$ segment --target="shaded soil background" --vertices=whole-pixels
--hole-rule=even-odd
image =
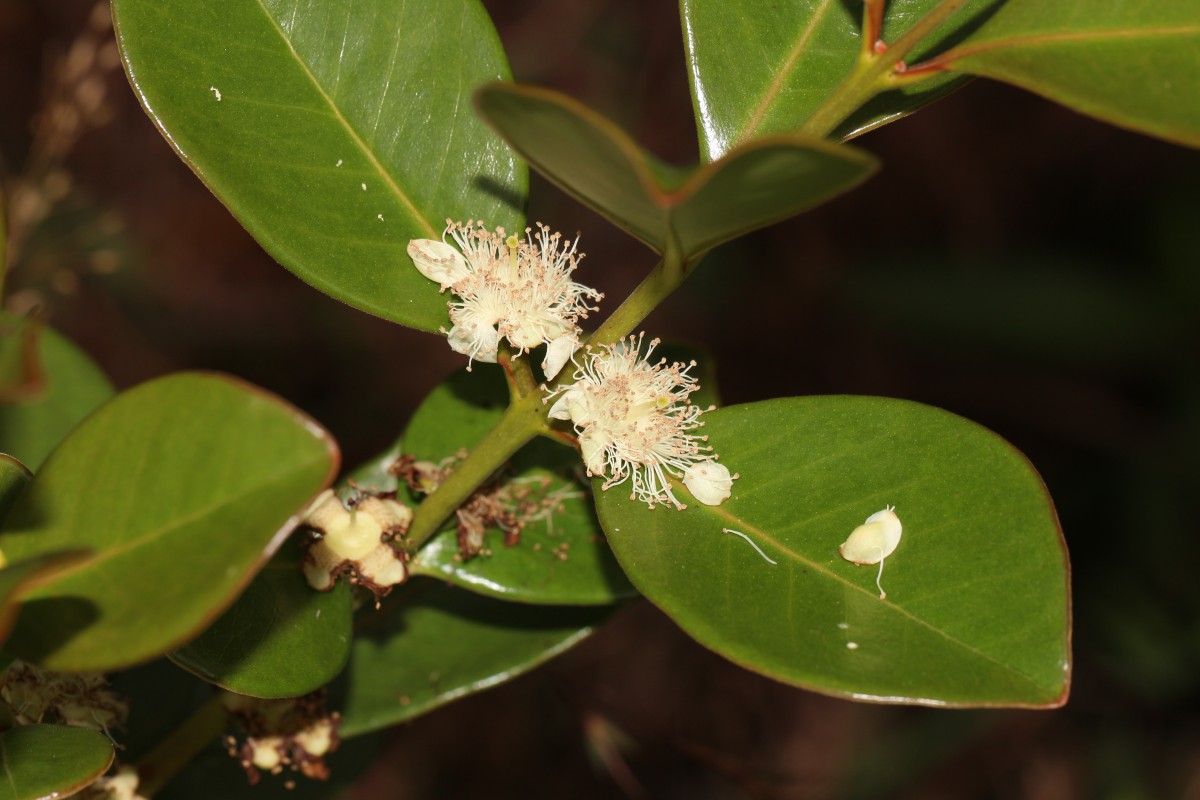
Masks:
[[[711,798],[756,797],[1200,797],[1200,607],[1193,570],[1200,556],[1193,500],[1200,463],[1200,320],[1200,155],[1092,121],[1010,88],[981,82],[856,142],[883,158],[884,171],[860,190],[805,215],[722,248],[645,325],[656,335],[705,343],[714,355],[726,404],[800,394],[857,393],[909,398],[949,409],[993,428],[1028,454],[1056,499],[1073,560],[1076,622],[1074,689],[1069,706],[1057,712],[951,711],[858,705],[796,690],[746,672],[695,645],[649,604],[637,603],[569,655],[509,685],[459,702],[396,730],[360,797],[624,797]],[[10,310],[45,305],[55,326],[92,354],[122,389],[173,369],[229,371],[286,397],[332,429],[352,466],[392,440],[422,397],[463,362],[436,339],[340,306],[274,264],[172,152],[136,103],[102,23],[89,30],[90,0],[0,3],[0,164],[5,182],[39,186],[45,211],[21,231],[6,302]],[[697,153],[676,6],[639,0],[488,1],[518,80],[563,90],[604,112],[667,161],[691,162]],[[645,248],[533,176],[529,217],[584,236],[581,278],[619,299],[653,262]],[[94,38],[96,58],[72,83],[90,110],[74,121],[45,115],[62,59],[83,33]],[[615,746],[629,774],[597,757]]]

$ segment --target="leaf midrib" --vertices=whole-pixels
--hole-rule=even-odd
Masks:
[[[297,65],[326,104],[337,121],[360,150],[385,184],[413,218],[421,225],[428,238],[437,238],[437,233],[434,227],[416,206],[412,199],[408,196],[381,163],[374,152],[359,135],[305,62],[296,51],[291,41],[261,0],[255,0],[260,9],[290,53]]]
[[[228,496],[224,499],[203,506],[186,515],[175,518],[163,525],[150,529],[143,535],[97,553],[59,571],[55,571],[51,580],[41,586],[52,586],[62,580],[103,563],[112,558],[130,551],[195,522],[212,513],[234,505],[251,496],[270,487],[279,485],[303,470],[298,469],[280,473],[268,479],[247,486],[244,491]],[[304,466],[317,462],[321,459],[314,458],[304,462]],[[272,539],[278,530],[272,532]]]
[[[756,130],[766,115],[772,103],[781,91],[783,86],[789,79],[797,61],[803,52],[805,47],[832,4],[833,0],[822,0],[822,4],[813,14],[808,25],[800,35],[767,88],[759,102],[745,122],[738,130],[733,141],[734,145],[740,144],[745,138]]]
[[[1062,32],[1011,36],[961,47],[948,52],[935,60],[953,66],[955,62],[994,50],[1015,48],[1034,45],[1062,43],[1091,43],[1097,41],[1118,39],[1153,38],[1177,35],[1200,35],[1200,25],[1165,27],[1123,29],[1095,29],[1084,31]]]

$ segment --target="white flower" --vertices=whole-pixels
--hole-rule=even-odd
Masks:
[[[492,232],[473,220],[464,224],[448,221],[446,231],[458,249],[444,241],[419,239],[410,241],[407,252],[420,272],[459,298],[449,303],[452,328],[446,333],[452,349],[468,356],[470,361],[495,362],[501,338],[521,353],[545,343],[552,344],[542,365],[551,379],[565,363],[579,338],[578,320],[594,309],[588,301],[601,299],[603,295],[570,279],[583,255],[577,251],[578,239],[568,244],[539,222],[536,235],[527,227],[524,240],[506,234],[501,227]]]
[[[703,410],[687,402],[699,383],[688,374],[696,362],[667,364],[664,358],[653,364],[649,359],[659,340],[651,340],[644,356],[640,355],[644,337],[631,337],[626,341],[586,351],[582,366],[577,365],[573,384],[550,392],[547,398],[559,395],[549,412],[551,418],[572,421],[579,438],[581,453],[589,475],[606,475],[605,490],[630,480],[631,498],[646,502],[651,508],[660,503],[686,508],[673,494],[669,477],[683,478],[689,491],[702,503],[716,506],[729,497],[735,476],[717,462],[704,437],[691,432],[704,424],[698,420]]]

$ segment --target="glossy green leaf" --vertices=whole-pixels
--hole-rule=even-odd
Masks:
[[[461,697],[505,682],[560,654],[584,638],[611,613],[610,608],[542,606],[502,602],[421,579],[408,584],[377,613],[365,616],[356,637],[340,704],[343,713],[342,736],[351,737],[408,720]]]
[[[529,500],[561,498],[561,504],[544,518],[527,523],[518,545],[505,548],[501,531],[492,529],[484,539],[489,551],[462,562],[453,526],[437,535],[424,546],[411,566],[413,573],[431,575],[476,592],[515,601],[556,605],[604,605],[635,594],[614,560],[595,517],[589,486],[578,478],[579,457],[574,450],[548,440],[536,440],[517,453],[507,478],[510,487],[521,483],[531,492]],[[500,418],[507,403],[507,389],[499,370],[479,367],[472,374],[461,370],[434,390],[417,409],[404,435],[405,451],[420,460],[437,461],[474,446]]]
[[[703,159],[714,160],[760,136],[795,131],[850,73],[861,52],[862,2],[847,3],[842,0],[751,0],[732,4],[721,0],[680,0],[689,77]],[[963,80],[956,76],[938,75],[927,81],[880,95],[845,121],[834,136],[846,139],[900,118],[955,89]],[[889,0],[882,29],[884,41],[894,41],[940,0]],[[936,43],[954,42],[985,17],[995,0],[971,0],[937,34]]]
[[[104,773],[113,761],[114,753],[112,743],[101,733],[89,729],[55,725],[38,724],[18,727],[0,733],[0,762],[3,766],[4,778],[0,782],[0,800],[45,800],[49,798],[65,797],[79,791]]]
[[[329,683],[341,672],[349,655],[352,632],[352,594],[348,583],[340,580],[330,592],[317,592],[310,588],[299,569],[303,553],[297,542],[286,544],[254,579],[235,603],[207,631],[170,656],[173,661],[202,678],[238,694],[274,698],[302,696]]]
[[[24,559],[67,548],[87,547],[95,553],[52,581],[42,584],[23,597],[25,604],[7,648],[20,657],[54,669],[106,671],[143,661],[179,646],[211,623],[235,598],[293,528],[296,514],[331,478],[339,460],[335,444],[315,422],[273,396],[223,376],[183,373],[147,383],[124,393],[94,413],[57,448],[20,497],[0,528],[0,548],[10,560]]]
[[[945,68],[1001,80],[1029,90],[1103,120],[1189,146],[1200,147],[1200,7],[1194,0],[1161,0],[1149,3],[1138,0],[1109,0],[1105,2],[1021,0],[1009,0],[960,46],[934,60]]]
[[[728,153],[721,160],[697,168],[683,169],[667,166],[642,149],[613,123],[567,97],[547,90],[504,84],[488,84],[475,93],[477,111],[535,168],[573,197],[591,207],[661,253],[673,244],[687,258],[748,232],[799,213],[857,185],[877,168],[873,157],[857,149],[797,136],[772,136]]]
[[[48,327],[40,326],[36,340],[36,358],[39,375],[38,385],[33,392],[9,404],[0,404],[0,451],[15,456],[36,472],[51,450],[85,417],[113,395],[112,385],[86,354]],[[0,317],[0,327],[15,324],[16,318],[6,315]]]
[[[524,169],[469,112],[468,94],[478,83],[508,77],[508,66],[490,19],[477,0],[448,0],[432,4],[385,0],[362,0],[353,4],[301,2],[297,0],[177,0],[166,6],[157,0],[116,0],[113,4],[117,36],[130,79],[144,107],[178,153],[273,257],[310,284],[342,301],[381,317],[433,332],[447,320],[446,298],[412,266],[404,251],[410,238],[439,238],[446,218],[487,220],[488,224],[519,228],[527,178]]]
[[[598,497],[598,511],[615,553],[636,587],[700,642],[745,667],[784,681],[834,695],[877,701],[962,706],[1055,706],[1065,702],[1069,680],[1070,619],[1067,558],[1056,515],[1039,476],[1020,453],[990,431],[948,412],[903,400],[832,396],[777,400],[731,407],[706,415],[706,432],[725,466],[740,473],[731,498],[716,508],[690,501],[687,510],[649,509],[614,490]],[[879,598],[876,566],[858,566],[840,558],[839,547],[869,515],[893,504],[905,530],[897,550],[886,559],[882,579],[887,598]]]
[[[287,770],[278,776],[262,773],[259,783],[250,786],[246,771],[219,746],[211,746],[189,762],[180,773],[155,795],[156,800],[300,800],[331,800],[362,795],[351,792],[353,786],[376,758],[382,744],[382,736],[367,736],[344,742],[331,754],[324,759],[330,770],[329,781],[312,780]],[[295,784],[289,789],[289,781]]]

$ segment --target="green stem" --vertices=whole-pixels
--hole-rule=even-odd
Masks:
[[[546,419],[547,410],[536,391],[512,402],[501,419],[442,483],[417,506],[408,535],[411,546],[418,548],[437,532],[443,522],[470,497],[472,493],[525,444],[547,428]]]
[[[139,777],[138,794],[150,798],[162,788],[189,762],[205,747],[221,734],[226,725],[227,713],[221,703],[221,693],[217,692],[187,720],[140,760],[137,766]]]
[[[875,95],[896,85],[898,76],[903,74],[902,61],[913,49],[961,7],[968,0],[943,0],[881,53],[865,47],[850,75],[840,84],[798,129],[799,133],[824,139],[840,124]]]
[[[685,264],[677,249],[669,245],[664,257],[624,301],[586,341],[599,345],[615,343],[629,334],[668,296],[682,283],[696,263]]]
[[[501,345],[498,361],[505,373],[510,395],[510,402],[514,403],[523,398],[528,397],[536,393],[538,384],[532,370],[529,357],[520,358],[506,345]]]

